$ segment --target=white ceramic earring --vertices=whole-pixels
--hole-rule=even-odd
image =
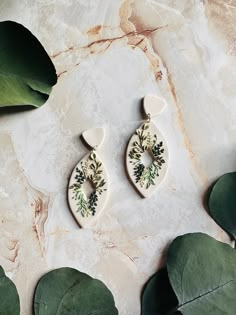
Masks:
[[[158,115],[163,109],[165,105],[163,99],[156,96],[148,95],[144,99],[143,105],[145,113],[147,116],[147,120],[139,127],[131,138],[127,147],[126,160],[127,171],[132,182],[140,194],[144,197],[150,196],[163,179],[167,171],[168,153],[167,147],[163,137],[155,125],[152,121],[153,117]],[[145,166],[145,163],[143,159],[145,153],[151,156],[152,161],[150,165]]]
[[[69,184],[68,193],[68,200],[72,212],[79,225],[82,227],[88,226],[93,221],[95,217],[97,218],[104,208],[107,200],[108,194],[107,187],[108,189],[108,177],[107,172],[98,154],[98,150],[101,146],[104,140],[105,134],[104,128],[95,128],[85,131],[82,135],[84,140],[92,149],[76,166],[72,173]],[[92,190],[88,196],[84,188],[84,187],[88,181]]]

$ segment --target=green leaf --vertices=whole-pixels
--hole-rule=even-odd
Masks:
[[[36,288],[34,299],[34,309],[35,315],[118,315],[118,312],[115,306],[114,300],[112,295],[108,288],[100,281],[92,278],[91,277],[72,268],[60,268],[50,272],[41,278]]]
[[[7,277],[6,276],[2,267],[0,265],[0,314],[3,315],[19,315],[20,313],[20,303],[19,298],[16,287],[15,286],[13,282]]]
[[[171,310],[176,308],[178,304],[178,301],[168,279],[167,269],[163,268],[154,275],[148,282],[144,290],[142,298],[142,315],[167,315]]]
[[[179,306],[168,314],[175,314],[176,309],[185,315],[235,315],[236,311],[236,251],[228,245],[217,241],[206,234],[197,233],[177,237],[172,243],[168,252],[167,263],[167,267],[170,283],[178,299]]]
[[[35,107],[38,107],[45,103],[48,98],[53,86],[57,83],[57,78],[54,66],[46,52],[40,43],[34,35],[22,25],[11,21],[7,21],[3,22],[0,22],[0,107],[26,105],[31,105]]]
[[[217,181],[212,190],[210,194],[209,203],[209,209],[212,216],[219,225],[232,236],[236,240],[236,172],[232,172],[234,173],[229,173],[224,175]]]

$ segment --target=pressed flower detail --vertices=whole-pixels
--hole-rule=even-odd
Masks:
[[[93,150],[86,161],[81,161],[78,167],[76,167],[75,178],[75,183],[68,188],[73,190],[73,198],[76,202],[77,208],[77,212],[79,212],[83,217],[94,216],[96,212],[96,209],[99,196],[106,190],[105,186],[106,182],[103,175],[102,164],[98,159],[96,154]],[[88,198],[83,189],[83,184],[88,180],[89,180],[94,190]]]
[[[156,134],[153,134],[149,131],[150,123],[146,122],[138,129],[136,131],[135,136],[136,134],[135,140],[132,145],[131,149],[128,155],[130,162],[133,166],[133,176],[134,174],[136,184],[140,184],[141,187],[147,189],[152,185],[155,185],[155,178],[159,176],[159,173],[162,167],[165,162],[163,155],[165,150],[163,146],[163,141],[158,142]],[[153,160],[150,166],[145,167],[145,166],[142,160],[142,156],[147,150],[152,156]]]

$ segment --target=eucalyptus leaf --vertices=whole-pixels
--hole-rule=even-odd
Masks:
[[[52,86],[56,84],[57,80],[56,72],[53,64],[43,47],[34,35],[30,31],[20,24],[10,21],[0,22],[0,107],[26,105],[31,105],[35,107],[39,107],[46,102],[52,89]]]
[[[71,268],[60,268],[50,272],[41,278],[36,288],[34,299],[34,309],[35,315],[118,315],[118,312],[115,306],[114,299],[108,288],[100,281],[92,278],[88,275]]]
[[[4,271],[2,267],[0,265],[0,314],[3,315],[19,315],[20,313],[20,303],[19,298],[16,287],[15,286],[13,282],[6,276]]]
[[[219,225],[232,236],[236,240],[236,172],[232,172],[234,173],[229,173],[224,175],[217,181],[212,190],[210,195],[209,202],[209,209],[212,216]]]
[[[142,315],[166,315],[172,310],[176,308],[178,304],[178,301],[172,288],[169,281],[168,276],[167,269],[163,268],[156,273],[148,282],[144,290],[142,298]]]
[[[236,315],[236,251],[226,244],[220,242],[205,234],[199,233],[195,233],[177,237],[172,243],[168,252],[167,263],[167,267],[170,283],[178,299],[178,307],[167,314],[174,314],[177,310],[186,315],[224,315],[222,314],[232,315]]]

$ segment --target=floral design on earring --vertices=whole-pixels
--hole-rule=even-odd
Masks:
[[[136,188],[143,197],[148,197],[155,190],[166,174],[168,158],[168,151],[163,137],[155,125],[151,120],[151,118],[159,114],[163,110],[164,106],[163,99],[150,95],[149,95],[144,98],[144,109],[147,119],[136,131],[130,140],[127,148],[126,161],[127,170],[131,180]],[[149,165],[146,166],[143,158],[145,153],[148,154],[152,161]]]
[[[72,212],[79,225],[83,227],[91,222],[93,218],[99,215],[105,206],[107,198],[108,177],[107,172],[97,152],[104,140],[104,128],[96,128],[85,131],[82,135],[85,141],[92,149],[76,166],[71,176],[69,184],[68,195],[69,204]],[[89,194],[86,194],[84,187],[87,182],[92,190]]]

